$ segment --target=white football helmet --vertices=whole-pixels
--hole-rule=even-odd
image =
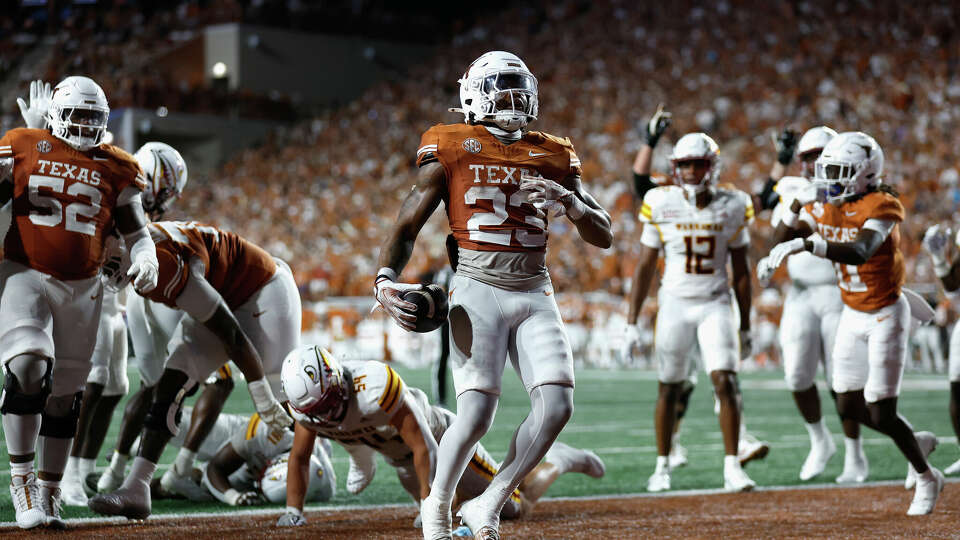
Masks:
[[[867,188],[880,182],[884,160],[882,149],[872,137],[862,132],[844,132],[833,138],[824,148],[815,165],[814,182],[830,203],[838,203],[850,197],[867,192]]]
[[[837,135],[836,131],[826,126],[817,126],[807,130],[800,139],[797,146],[797,154],[800,159],[803,178],[812,178],[813,174],[813,166],[806,162],[810,159],[815,159],[829,142]],[[808,156],[811,154],[817,154],[817,156]]]
[[[134,156],[144,173],[146,180],[146,187],[142,194],[143,210],[158,217],[166,211],[168,204],[180,196],[187,182],[188,177],[186,164],[180,153],[172,147],[162,142],[148,142],[139,149]]]
[[[316,345],[302,345],[289,353],[284,360],[281,371],[282,386],[292,408],[296,411],[322,423],[335,424],[341,420],[346,412],[349,395],[342,367],[337,359],[328,351]]]
[[[59,83],[54,89],[46,117],[48,125],[53,135],[80,151],[86,151],[102,143],[106,131],[109,115],[109,107],[104,93],[100,86],[89,78],[81,76],[70,76]]]
[[[689,198],[712,187],[718,177],[720,168],[719,159],[719,145],[710,137],[701,131],[687,134],[680,138],[674,146],[670,158],[673,165],[673,174],[674,182],[685,190]],[[678,167],[678,163],[693,160],[707,160],[710,164],[709,169],[699,184],[688,184],[683,181]]]
[[[523,128],[538,117],[538,85],[537,80],[521,59],[514,54],[502,51],[491,51],[482,55],[473,62],[459,80],[461,108],[458,112],[464,113],[466,124],[488,121],[509,133]]]
[[[325,502],[332,498],[336,490],[336,477],[332,466],[326,456],[319,455],[316,450],[310,457],[307,491],[304,495],[304,502]],[[289,451],[270,460],[259,482],[260,490],[266,500],[276,504],[285,503],[286,497]]]

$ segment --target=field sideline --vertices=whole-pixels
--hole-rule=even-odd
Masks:
[[[584,369],[579,371],[575,414],[560,439],[569,444],[594,450],[607,463],[607,476],[599,481],[580,475],[565,475],[548,492],[546,497],[558,499],[548,507],[570,499],[602,500],[635,498],[643,493],[646,481],[654,465],[653,406],[656,395],[655,374],[645,371]],[[772,449],[766,460],[750,464],[746,470],[761,488],[800,487],[822,488],[830,485],[842,467],[842,434],[828,394],[821,389],[826,421],[841,450],[833,459],[822,477],[806,484],[798,480],[797,471],[808,450],[806,431],[778,372],[763,372],[742,375],[747,426],[752,433],[770,443]],[[722,446],[708,380],[702,375],[680,435],[680,442],[689,449],[690,465],[673,473],[674,491],[666,495],[711,496],[722,486]],[[940,469],[960,458],[947,411],[948,387],[945,376],[907,375],[900,403],[901,410],[917,429],[934,431],[940,439],[940,446],[930,459]],[[334,461],[340,489],[330,502],[311,507],[329,512],[342,508],[371,509],[388,505],[407,515],[414,511],[391,469],[380,460],[375,480],[361,495],[351,496],[343,489],[347,465],[346,453],[335,449]],[[497,459],[502,458],[514,428],[529,410],[527,398],[515,375],[507,375],[501,406],[495,424],[482,442]],[[885,489],[902,480],[906,469],[905,461],[887,438],[865,429],[865,449],[871,465],[870,484]],[[225,512],[223,505],[180,501],[155,501],[154,515]],[[247,413],[253,407],[241,382],[226,405],[226,412]],[[429,370],[397,368],[408,384],[429,389]],[[14,518],[8,491],[3,489],[0,493],[0,528],[5,528]],[[230,515],[271,516],[280,511],[280,507],[266,507],[253,513],[225,510]],[[85,508],[66,507],[65,518],[97,518]],[[102,456],[107,456],[114,439],[122,404],[117,411]],[[0,481],[10,481],[4,446],[0,451]],[[168,449],[161,464],[171,463],[176,450]],[[762,490],[750,497],[760,497],[774,490]],[[910,501],[903,492],[903,510]],[[956,490],[952,481],[946,491]],[[100,459],[97,465],[106,466],[106,460]]]

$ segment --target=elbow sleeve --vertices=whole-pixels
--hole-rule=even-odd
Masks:
[[[633,173],[633,177],[634,191],[639,200],[643,200],[646,192],[658,186],[651,180],[650,174],[641,174]]]
[[[768,178],[764,186],[759,195],[762,208],[762,210],[767,210],[772,209],[779,203],[779,194],[774,189],[777,182],[768,177]]]

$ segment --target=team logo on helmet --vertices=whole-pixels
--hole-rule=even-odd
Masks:
[[[475,154],[480,152],[482,148],[481,143],[477,139],[473,138],[467,138],[462,144],[463,149],[468,152]]]
[[[304,365],[303,370],[313,383],[318,383],[318,374],[314,367],[310,365]]]
[[[38,152],[43,153],[49,153],[52,149],[52,144],[46,140],[42,140],[37,143],[36,147]]]

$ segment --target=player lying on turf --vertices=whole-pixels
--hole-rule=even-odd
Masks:
[[[313,345],[306,345],[291,353],[284,362],[283,383],[296,423],[293,447],[290,453],[287,489],[287,510],[277,525],[301,525],[307,522],[302,514],[308,459],[318,436],[338,441],[352,455],[352,461],[347,486],[350,493],[358,493],[370,483],[375,471],[372,450],[379,453],[395,468],[402,486],[415,500],[420,501],[429,494],[437,443],[456,417],[445,409],[430,405],[425,394],[419,389],[407,387],[395,370],[380,362],[340,362],[324,349]],[[558,476],[567,472],[580,472],[596,478],[604,476],[605,464],[593,453],[556,442],[548,451],[544,460],[525,477],[519,488],[513,491],[501,513],[503,519],[519,518],[528,512]],[[461,503],[476,496],[486,488],[497,471],[497,464],[479,443],[456,489],[456,500]]]

